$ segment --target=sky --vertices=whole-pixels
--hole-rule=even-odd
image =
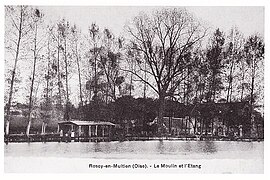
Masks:
[[[88,27],[92,22],[96,22],[101,28],[105,27],[110,29],[117,35],[123,34],[123,28],[126,23],[142,11],[148,12],[161,7],[143,6],[42,6],[41,8],[46,16],[45,18],[47,22],[53,21],[64,17],[73,23],[75,23],[83,30],[81,31],[86,31]],[[219,28],[226,32],[233,26],[237,26],[242,33],[246,36],[250,35],[254,33],[260,33],[263,37],[264,31],[264,7],[256,6],[227,6],[223,7],[215,6],[190,6],[188,7],[184,7],[188,10],[196,17],[206,23],[210,27],[214,29]]]

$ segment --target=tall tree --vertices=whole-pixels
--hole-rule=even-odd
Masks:
[[[32,119],[33,98],[34,86],[35,79],[36,73],[36,67],[37,59],[39,58],[39,54],[40,50],[44,47],[39,47],[38,33],[38,29],[42,19],[43,15],[40,11],[39,9],[35,9],[34,11],[33,9],[32,19],[33,17],[33,49],[32,47],[33,53],[33,67],[31,81],[30,89],[29,102],[28,109],[29,107],[28,118],[28,123],[26,131],[26,135],[29,137],[30,130]]]
[[[90,40],[91,41],[93,45],[92,50],[93,57],[94,75],[94,86],[93,84],[94,93],[93,100],[95,101],[97,99],[98,87],[98,57],[100,50],[100,48],[98,46],[98,41],[100,37],[99,32],[99,27],[94,23],[89,28]],[[91,53],[91,50],[90,51]]]
[[[128,27],[128,31],[131,36],[131,44],[130,48],[135,49],[145,55],[145,58],[135,64],[138,66],[144,65],[144,60],[151,71],[149,71],[142,67],[141,70],[149,74],[154,78],[154,82],[145,81],[142,76],[134,71],[129,70],[125,70],[133,73],[138,78],[149,85],[158,95],[159,99],[158,128],[159,133],[162,133],[163,121],[163,117],[165,105],[165,98],[173,93],[185,77],[182,76],[184,70],[192,61],[190,54],[193,48],[205,35],[206,31],[202,26],[189,12],[184,9],[175,8],[171,9],[166,9],[158,10],[149,15],[143,14],[134,18],[133,25]]]
[[[71,27],[71,32],[72,38],[71,36],[72,48],[72,53],[76,61],[78,75],[79,83],[79,97],[80,99],[79,106],[83,106],[83,99],[82,86],[81,69],[81,55],[80,46],[81,48],[80,39],[80,32],[76,26],[77,25],[75,25]]]
[[[50,94],[50,98],[47,99],[49,100],[44,102],[49,102],[49,104],[45,103],[45,104],[46,105],[42,107],[48,110],[48,112],[52,110],[53,114],[55,114],[56,119],[54,120],[59,121],[63,120],[63,116],[65,115],[65,110],[67,109],[63,109],[64,98],[63,97],[65,94],[64,85],[63,81],[65,80],[65,76],[64,69],[65,69],[63,61],[63,47],[62,42],[63,42],[61,33],[60,23],[62,22],[56,22],[56,23],[48,25],[47,40],[47,57],[48,61],[47,62],[47,72],[45,76],[45,77],[47,84],[45,90],[45,96],[48,97],[46,93]],[[46,106],[50,104],[52,107]],[[52,116],[51,120],[55,119]],[[48,116],[46,115],[46,117],[50,117]]]
[[[252,126],[251,131],[251,135],[253,136],[257,136],[257,132],[255,123],[254,119],[255,117],[254,113],[255,95],[255,84],[256,84],[255,80],[259,72],[263,70],[263,68],[261,68],[263,62],[264,56],[264,48],[265,46],[263,40],[260,36],[256,35],[249,36],[245,44],[245,55],[248,66],[250,70],[250,76],[251,80],[250,87],[250,103],[252,111],[251,110],[250,117]],[[259,84],[256,85],[259,86]]]
[[[119,91],[119,95],[121,92],[121,85],[124,81],[124,77],[120,75],[119,68],[120,64],[119,60],[121,55],[120,52],[122,40],[114,37],[114,36],[110,30],[104,28],[102,44],[103,44],[102,49],[101,47],[100,60],[101,69],[104,73],[106,79],[105,100],[106,104],[108,103],[109,97],[114,100],[116,100],[117,96],[116,95],[116,87],[118,87]]]
[[[206,101],[209,103],[215,103],[216,101],[217,96],[221,91],[223,88],[223,84],[221,74],[222,76],[222,71],[224,67],[224,46],[225,40],[223,32],[222,32],[218,29],[217,28],[210,41],[210,44],[206,51],[206,60],[208,68],[208,91],[206,97]],[[209,108],[204,108],[211,113],[206,116],[204,116],[203,124],[205,128],[205,133],[207,136],[209,124],[210,125],[213,132],[213,118],[214,110],[213,108],[207,109]]]
[[[50,39],[50,34],[49,32],[47,43],[47,72],[45,76],[46,82],[46,87],[45,94],[46,92],[45,99],[46,97],[45,104],[45,114],[43,118],[44,118],[42,123],[41,134],[45,134],[46,130],[47,122],[48,122],[48,118],[50,118],[49,112],[51,108],[52,105],[50,99],[50,88],[51,72],[51,66],[50,60],[51,52],[50,45],[51,37]]]
[[[245,53],[246,61],[250,69],[250,75],[251,79],[250,88],[250,104],[254,104],[255,100],[254,98],[255,80],[257,74],[259,70],[263,70],[259,67],[261,67],[261,64],[264,58],[264,45],[265,47],[263,40],[260,36],[256,35],[249,36],[245,44]]]
[[[225,68],[229,70],[228,74],[227,83],[228,81],[227,90],[227,94],[226,101],[231,103],[233,91],[233,82],[235,74],[236,67],[241,60],[242,56],[244,41],[243,34],[242,36],[241,32],[235,27],[231,29],[229,34],[227,38],[228,40],[227,50],[226,55],[226,61],[227,61],[225,65],[228,66]],[[245,72],[244,68],[243,71],[244,72]]]
[[[69,55],[70,55],[68,51],[68,37],[70,33],[70,26],[69,22],[64,19],[59,23],[58,24],[58,29],[60,33],[60,36],[62,40],[62,45],[60,46],[63,54],[65,71],[65,76],[64,74],[66,86],[65,92],[66,96],[65,111],[64,118],[65,120],[69,120],[70,119],[69,110],[70,106],[69,91],[69,85],[68,81],[69,69],[70,64],[69,61]]]
[[[6,17],[6,21],[8,25],[12,28],[9,33],[8,27],[7,29],[6,27],[6,34],[5,39],[6,37],[6,42],[8,42],[8,46],[6,47],[11,53],[14,58],[14,62],[13,69],[11,72],[11,77],[9,93],[8,101],[6,107],[6,117],[7,115],[5,133],[8,137],[9,133],[9,126],[11,117],[10,110],[13,98],[14,89],[14,85],[17,68],[17,65],[20,58],[22,48],[21,46],[23,41],[25,40],[26,36],[30,29],[29,14],[29,7],[25,6],[7,6],[5,7]]]
[[[221,79],[222,70],[224,66],[224,61],[223,63],[224,57],[224,46],[225,40],[224,35],[218,28],[214,33],[210,43],[211,43],[207,50],[206,56],[208,68],[209,68],[209,78],[207,100],[209,102],[215,102],[217,93],[223,88],[223,83]]]

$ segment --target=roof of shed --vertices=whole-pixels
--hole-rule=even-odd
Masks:
[[[116,125],[110,122],[94,121],[85,121],[73,120],[71,121],[64,121],[57,123],[60,124],[74,124],[79,126],[88,125],[86,126],[93,125],[107,125],[114,126]]]

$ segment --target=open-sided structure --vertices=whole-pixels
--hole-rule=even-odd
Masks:
[[[112,128],[116,125],[110,122],[103,122],[87,121],[83,121],[73,120],[71,121],[63,121],[58,123],[58,132],[61,132],[65,134],[74,134],[75,137],[109,137],[111,136]]]

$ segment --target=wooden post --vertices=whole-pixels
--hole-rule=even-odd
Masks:
[[[102,126],[102,137],[106,136],[105,135],[105,128],[106,127]]]
[[[95,135],[98,136],[98,125],[95,125]]]
[[[243,129],[241,124],[239,127],[239,137],[243,137]]]
[[[79,136],[81,136],[81,126],[80,125],[78,130],[79,132]]]
[[[110,139],[111,137],[111,126],[109,124],[108,129],[108,135]]]
[[[91,137],[91,125],[89,125],[89,137]]]

